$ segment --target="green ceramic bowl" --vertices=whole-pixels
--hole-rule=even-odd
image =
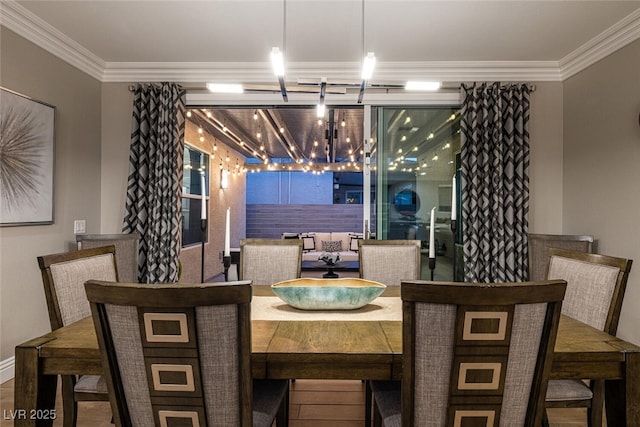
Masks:
[[[356,278],[321,279],[311,278],[301,278],[277,283],[271,286],[274,293],[283,301],[296,308],[306,310],[351,310],[363,307],[380,295],[385,290],[386,285],[377,282]]]

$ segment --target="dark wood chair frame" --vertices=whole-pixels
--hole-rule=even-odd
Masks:
[[[118,278],[115,247],[112,244],[107,246],[80,250],[37,257],[39,267],[41,271],[51,328],[53,331],[64,326],[57,295],[50,267],[55,264],[83,259],[112,253],[114,262],[114,268]],[[73,391],[77,381],[76,376],[70,375],[61,375],[61,385],[63,405],[63,423],[65,427],[75,427],[77,418],[77,402],[88,401],[109,401],[108,394],[104,393],[91,393],[79,392]]]
[[[236,304],[238,308],[238,351],[240,367],[240,411],[241,427],[250,427],[253,423],[252,395],[251,340],[251,321],[250,306],[252,294],[251,281],[226,282],[205,284],[183,284],[153,285],[154,291],[153,299],[149,298],[150,285],[130,283],[115,283],[91,280],[84,285],[90,302],[103,364],[109,371],[106,378],[109,389],[114,391],[110,401],[117,427],[130,425],[130,418],[115,351],[108,326],[105,304],[127,305],[150,308],[166,308],[193,307],[224,304]],[[276,423],[278,427],[285,427],[288,419],[288,392],[277,414]]]
[[[632,266],[632,260],[598,254],[588,253],[556,248],[549,248],[549,259],[553,256],[563,257],[595,264],[610,266],[619,269],[619,271],[604,327],[604,332],[616,336],[623,301],[629,274]],[[604,403],[604,380],[591,380],[590,385],[593,395],[593,399],[583,400],[559,401],[546,401],[546,408],[576,408],[580,407],[587,408],[587,422],[589,427],[601,427],[604,413],[603,407]],[[548,426],[546,411],[542,426]]]

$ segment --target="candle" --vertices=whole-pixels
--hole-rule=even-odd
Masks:
[[[206,206],[206,196],[205,181],[205,177],[203,171],[201,174],[201,217],[202,221],[207,219]]]
[[[451,212],[451,220],[453,221],[457,219],[457,203],[456,196],[457,198],[456,189],[456,178],[454,174],[452,181]]]
[[[229,258],[230,254],[230,208],[228,208],[226,214],[225,236],[224,247],[224,256]]]
[[[430,226],[429,247],[429,258],[435,258],[435,216],[434,218],[435,212],[435,207],[431,209]]]

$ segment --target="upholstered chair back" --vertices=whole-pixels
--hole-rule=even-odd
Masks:
[[[117,281],[118,277],[115,256],[115,249],[112,245],[103,247],[37,257],[41,270],[52,330],[59,328],[91,315],[89,304],[85,294],[84,283],[90,279],[110,281]]]
[[[399,286],[402,280],[419,280],[421,277],[421,242],[418,240],[370,240],[360,239],[358,243],[360,277],[364,279],[375,281],[390,286]]]
[[[597,248],[597,243],[592,235],[560,235],[538,234],[528,234],[529,268],[529,280],[534,281],[545,280],[547,271],[549,266],[549,252],[550,248],[557,248],[589,253],[595,252]]]
[[[562,312],[566,315],[614,335],[617,330],[621,308],[625,292],[628,275],[633,261],[625,259],[596,254],[591,254],[555,248],[551,248],[547,275],[548,279],[563,279],[567,281],[567,290]]]
[[[119,279],[124,282],[138,282],[138,252],[140,235],[137,233],[129,234],[80,234],[75,237],[78,245],[78,249],[86,249],[112,245],[116,248],[116,262],[118,267]]]
[[[298,239],[242,239],[240,243],[240,261],[239,280],[251,280],[253,285],[271,285],[281,281],[295,279],[301,277],[302,247],[302,240]]]
[[[540,426],[544,400],[562,302],[566,285],[565,281],[557,280],[548,282],[495,284],[447,283],[414,281],[402,283],[403,325],[402,425],[415,427],[480,425],[495,426]]]

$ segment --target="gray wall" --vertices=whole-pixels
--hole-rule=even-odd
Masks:
[[[640,39],[609,56],[566,81],[564,87],[564,202],[563,229],[566,234],[594,234],[598,240],[598,249],[600,253],[633,259],[636,263],[632,268],[622,309],[618,335],[635,343],[640,343],[640,240],[640,128],[638,116],[640,112]]]
[[[67,251],[74,244],[73,219],[86,219],[88,233],[100,233],[101,115],[101,83],[2,27],[0,35],[0,85],[55,106],[55,162],[54,185],[55,223],[51,225],[0,228],[0,362],[13,356],[15,345],[46,332],[50,329],[42,282],[36,259],[38,255]]]

